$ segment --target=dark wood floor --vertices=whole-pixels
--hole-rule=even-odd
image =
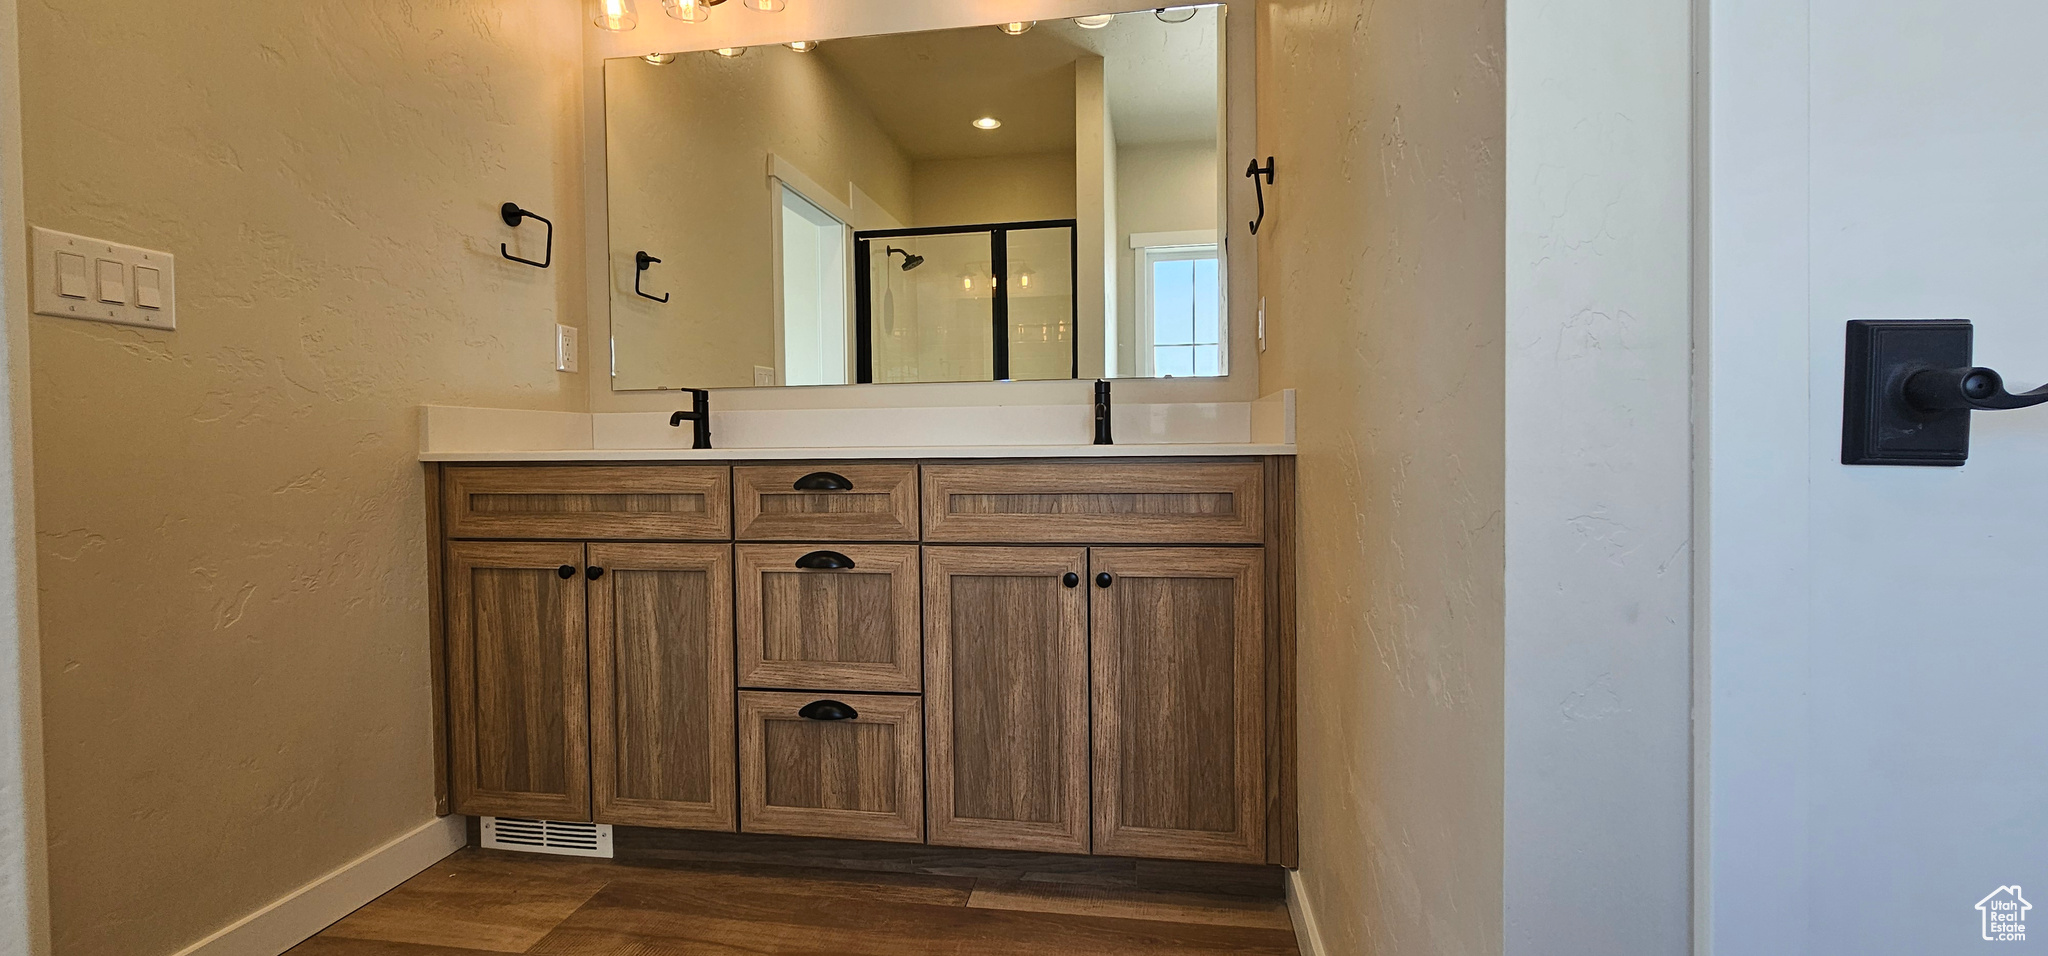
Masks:
[[[290,951],[286,956],[475,956],[480,952],[547,954],[554,956],[708,956],[712,954],[802,954],[820,956],[901,956],[907,954],[1129,956],[1227,953],[1251,956],[1298,956],[1285,904],[1272,898],[924,873],[884,873],[723,861],[590,861],[467,849],[443,861]]]

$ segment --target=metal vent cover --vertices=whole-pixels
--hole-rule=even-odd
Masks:
[[[611,825],[582,822],[570,822],[481,816],[482,847],[489,849],[583,857],[613,858],[613,829]]]

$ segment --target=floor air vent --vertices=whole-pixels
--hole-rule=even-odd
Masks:
[[[482,847],[492,849],[586,857],[610,858],[614,857],[612,825],[485,816],[481,818]]]

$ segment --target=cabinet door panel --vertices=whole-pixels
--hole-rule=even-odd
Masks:
[[[748,832],[921,843],[924,837],[923,748],[921,705],[917,696],[823,695],[745,691],[739,695],[742,828]],[[851,718],[815,719],[804,716],[805,707],[827,701],[855,711]]]
[[[982,548],[938,547],[925,549],[928,748],[930,761],[930,842],[936,844],[1081,853],[1088,851],[1087,672],[1087,597],[1079,582],[1087,570],[1084,548]]]
[[[590,565],[605,570],[590,584],[595,820],[608,823],[730,831],[736,827],[730,548],[722,545],[606,545],[590,545]]]
[[[583,545],[458,542],[450,545],[447,586],[452,770],[455,811],[463,814],[533,817],[567,821],[589,820],[589,783]],[[566,565],[577,573],[565,579],[558,570]]]
[[[1089,570],[1107,574],[1108,587],[1093,586],[1094,852],[1106,854],[1263,863],[1265,854],[1263,718],[1263,555],[1259,549],[1094,549]]]
[[[914,545],[739,545],[738,657],[739,683],[744,687],[894,692],[917,692],[921,686],[920,632],[918,590],[918,550]],[[846,560],[850,568],[804,568],[800,562],[821,556]]]

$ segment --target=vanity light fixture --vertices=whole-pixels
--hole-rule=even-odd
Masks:
[[[711,8],[724,0],[662,0],[663,8],[669,17],[687,23],[703,23],[709,19]]]
[[[1013,21],[999,25],[998,29],[1008,35],[1015,36],[1021,35],[1032,29],[1036,22],[1037,21]]]
[[[794,41],[784,45],[795,52],[806,53],[813,51],[820,45],[821,41],[811,40],[806,40],[802,41]]]
[[[993,130],[1001,127],[1002,123],[1000,120],[991,116],[986,116],[972,121],[972,124],[975,128],[983,130]]]
[[[1115,14],[1103,14],[1099,15],[1085,16],[1073,18],[1073,22],[1078,26],[1084,29],[1102,29],[1115,20]]]
[[[651,53],[645,55],[643,58],[647,63],[658,66],[672,64],[677,58],[677,54],[673,53]]]
[[[742,0],[743,5],[750,9],[762,12],[772,13],[784,11],[787,5],[787,0]]]
[[[748,48],[746,47],[721,47],[713,50],[713,52],[722,57],[729,58],[736,58],[745,54]]]
[[[608,31],[622,32],[634,29],[638,23],[634,0],[589,0],[587,7],[595,26]]]
[[[1193,19],[1198,11],[1195,6],[1175,6],[1155,9],[1155,17],[1164,23],[1183,23]]]

